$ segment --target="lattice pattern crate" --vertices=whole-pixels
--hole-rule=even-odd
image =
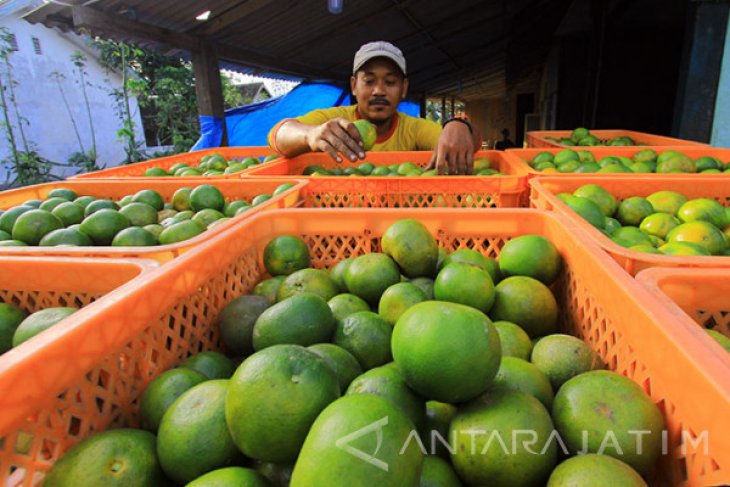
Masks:
[[[618,137],[625,136],[629,136],[638,144],[645,146],[707,146],[707,144],[698,142],[628,130],[615,129],[617,130],[590,130],[590,133],[605,143]],[[569,147],[546,139],[546,137],[552,137],[558,139],[570,137],[572,130],[555,130],[553,131],[533,131],[527,132],[526,142],[528,148],[555,147],[563,148]]]
[[[250,168],[245,172],[245,176],[288,177],[306,178],[309,183],[304,194],[304,207],[320,208],[372,207],[376,208],[429,207],[484,208],[527,206],[526,176],[527,172],[500,151],[480,151],[475,154],[475,159],[486,158],[492,162],[492,168],[504,174],[500,176],[382,177],[371,176],[363,177],[331,176],[318,177],[302,176],[304,169],[311,165],[319,165],[327,169],[356,167],[364,161],[335,163],[328,155],[320,153],[305,154],[291,159],[282,159],[260,167]],[[376,165],[388,165],[410,161],[420,167],[426,167],[431,157],[431,151],[411,152],[372,152],[367,154],[366,160]]]
[[[730,354],[702,330],[713,330],[730,338],[730,269],[652,268],[640,272],[635,278],[647,288],[671,314],[667,319],[672,319],[680,323],[707,345],[708,353],[715,353],[725,361],[727,374],[730,374]]]
[[[173,194],[181,187],[194,187],[205,184],[214,185],[222,192],[226,200],[243,199],[249,202],[257,195],[266,193],[271,194],[280,184],[291,183],[295,186],[223,223],[209,229],[193,238],[172,244],[144,247],[89,246],[85,247],[0,247],[0,255],[92,257],[148,258],[163,262],[169,261],[239,221],[250,217],[261,211],[291,207],[301,205],[301,194],[306,182],[302,180],[262,178],[255,180],[157,180],[147,178],[139,181],[74,180],[31,186],[0,192],[0,209],[7,209],[32,199],[44,199],[52,189],[63,188],[71,189],[79,195],[86,195],[117,200],[128,194],[133,194],[146,188],[159,192],[166,202],[171,201]]]
[[[263,213],[232,227],[150,275],[144,284],[128,294],[120,305],[137,310],[136,317],[114,315],[112,330],[120,330],[113,344],[99,340],[100,347],[90,366],[74,370],[83,386],[47,403],[28,405],[28,415],[53,418],[68,405],[64,398],[77,397],[78,434],[69,436],[67,421],[54,428],[44,424],[44,441],[55,446],[39,458],[40,449],[32,449],[26,454],[18,454],[7,448],[0,453],[3,481],[13,469],[21,469],[26,477],[45,472],[64,450],[96,430],[137,424],[136,412],[140,393],[153,377],[195,351],[218,348],[216,316],[229,300],[249,291],[265,276],[262,259],[263,249],[272,237],[289,233],[303,238],[309,247],[314,267],[329,267],[344,258],[379,250],[380,237],[390,224],[404,218],[416,218],[425,224],[446,249],[473,248],[495,258],[507,240],[523,234],[540,234],[553,241],[565,259],[564,274],[553,286],[561,311],[561,330],[582,337],[611,369],[630,377],[650,395],[666,417],[668,449],[650,478],[651,485],[716,485],[730,482],[730,419],[725,413],[730,406],[730,377],[702,374],[717,364],[713,356],[696,356],[694,347],[685,348],[684,330],[654,319],[653,310],[645,305],[652,296],[563,216],[532,210],[348,209],[340,210],[293,209]],[[21,422],[0,431],[8,444],[29,426]],[[706,430],[711,438],[710,450],[705,453],[703,443],[682,443],[684,433],[699,439]],[[100,412],[96,400],[102,399],[107,408]]]
[[[0,302],[14,304],[29,313],[50,307],[69,306],[81,309],[53,327],[0,356],[0,388],[3,392],[0,402],[0,431],[12,431],[4,436],[0,448],[2,452],[3,485],[13,485],[10,465],[30,454],[42,464],[69,445],[77,435],[86,435],[98,416],[124,414],[115,404],[113,398],[118,392],[120,397],[126,395],[121,383],[115,393],[105,387],[115,364],[95,370],[83,379],[75,371],[88,368],[93,361],[89,356],[99,345],[94,341],[104,336],[102,343],[113,341],[115,332],[108,328],[104,313],[128,290],[136,287],[147,273],[159,266],[156,262],[146,260],[114,259],[0,257]],[[88,395],[92,388],[101,389],[92,401]],[[59,407],[43,409],[54,401]],[[124,310],[128,314],[136,316],[135,310]]]
[[[730,268],[730,258],[719,256],[677,256],[643,253],[620,246],[587,222],[556,197],[560,193],[572,193],[584,184],[596,184],[605,188],[619,201],[632,196],[645,197],[657,191],[666,190],[678,192],[689,199],[700,198],[710,198],[716,200],[725,207],[730,206],[730,187],[725,176],[698,175],[690,178],[677,178],[658,176],[649,179],[630,176],[619,176],[609,179],[590,176],[576,176],[559,178],[549,177],[542,177],[530,180],[530,207],[553,211],[569,218],[616,260],[624,269],[632,275],[651,267],[697,267],[710,268],[715,267]]]
[[[220,154],[228,160],[242,161],[248,157],[254,157],[259,158],[275,154],[273,150],[266,146],[256,146],[254,147],[220,147],[178,154],[127,165],[123,165],[74,176],[70,179],[121,179],[127,181],[138,179],[145,180],[168,180],[173,181],[183,179],[190,179],[206,181],[212,179],[237,179],[241,178],[241,173],[213,176],[177,177],[173,176],[161,177],[148,177],[144,176],[145,171],[156,166],[168,171],[174,164],[183,163],[193,166],[197,166],[203,156],[213,154]]]
[[[659,177],[677,179],[692,177],[708,177],[708,174],[690,173],[585,173],[561,173],[557,172],[545,173],[532,168],[528,163],[542,152],[548,152],[556,154],[567,147],[555,146],[541,148],[515,149],[508,149],[505,153],[507,157],[516,168],[528,174],[528,178],[538,177],[575,177],[584,176],[594,178],[605,178],[609,179],[629,176],[643,179],[647,179]],[[693,160],[705,156],[717,157],[724,162],[730,162],[730,149],[724,149],[700,146],[686,146],[662,147],[642,147],[638,146],[622,147],[573,147],[572,150],[585,150],[594,154],[596,160],[609,156],[633,158],[640,150],[651,149],[660,154],[667,150],[675,150],[684,154]],[[717,177],[725,177],[729,180],[728,175],[717,175]]]

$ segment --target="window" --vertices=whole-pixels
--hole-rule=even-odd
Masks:
[[[32,41],[35,54],[40,55],[42,54],[42,51],[40,41],[37,37],[32,37]]]
[[[10,33],[12,34],[9,34],[9,39],[10,47],[12,51],[19,51],[17,41],[15,34]]]

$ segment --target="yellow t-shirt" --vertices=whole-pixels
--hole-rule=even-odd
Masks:
[[[432,121],[413,117],[401,112],[397,112],[393,125],[389,133],[377,138],[371,151],[400,151],[433,150],[436,146],[442,129],[440,125]],[[294,118],[299,122],[310,125],[319,125],[335,118],[342,118],[353,122],[359,118],[356,105],[314,110],[304,115]],[[275,147],[272,143],[272,137],[283,121],[269,131],[268,137],[269,145]]]

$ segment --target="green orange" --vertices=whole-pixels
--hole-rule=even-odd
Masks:
[[[547,239],[539,235],[524,235],[508,241],[503,247],[499,257],[499,266],[501,273],[504,277],[519,275],[532,277],[548,285],[554,282],[558,277],[562,268],[562,259],[555,245]]]
[[[184,392],[196,385],[209,379],[205,375],[192,369],[182,368],[174,368],[164,372],[151,381],[141,396],[140,407],[141,424],[143,428],[156,433],[163,415],[174,401]]]
[[[308,249],[306,243],[296,236],[290,235],[282,235],[271,240],[265,247],[263,259],[266,270],[273,276],[284,275],[288,275],[298,270],[308,267],[310,263],[310,258]]]
[[[492,319],[508,321],[517,324],[527,332],[530,337],[542,336],[552,333],[556,330],[558,313],[557,303],[550,289],[541,282],[527,276],[513,276],[502,281],[495,287],[496,295],[495,303],[489,314]]]

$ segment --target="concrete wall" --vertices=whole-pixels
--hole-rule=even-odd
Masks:
[[[32,25],[22,20],[6,17],[0,19],[0,26],[4,26],[16,37],[19,50],[10,55],[14,78],[19,83],[15,88],[20,114],[30,122],[24,126],[26,137],[33,143],[40,154],[49,160],[65,163],[70,155],[80,149],[68,112],[61,98],[58,86],[51,74],[58,71],[65,76],[63,87],[86,150],[92,147],[89,123],[82,94],[70,57],[76,51],[81,50],[87,58],[87,88],[95,132],[99,165],[109,167],[117,165],[125,158],[123,145],[117,138],[117,132],[121,127],[121,122],[115,112],[115,103],[107,91],[121,86],[121,76],[115,73],[107,73],[99,64],[85,45],[83,39],[72,34],[63,34],[39,25]],[[133,98],[131,108],[139,135],[138,140],[144,141],[141,128],[142,124],[137,103]],[[9,146],[3,134],[0,143],[0,161],[8,161]],[[64,178],[79,171],[75,168],[57,168],[54,173]],[[0,182],[6,180],[8,168],[4,162],[0,166]],[[39,39],[42,53],[37,55],[34,51],[32,37]],[[14,114],[11,122],[17,124]]]

